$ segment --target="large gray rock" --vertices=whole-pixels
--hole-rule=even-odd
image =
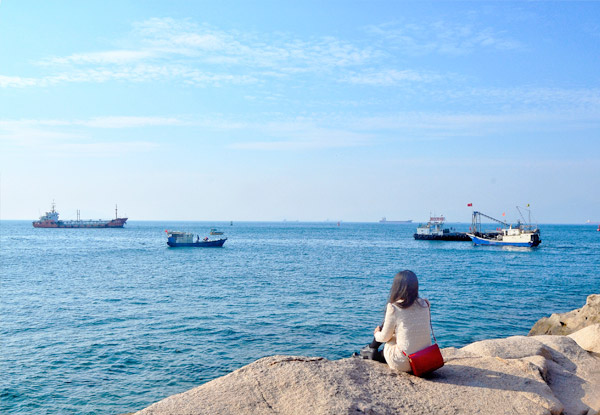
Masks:
[[[585,350],[596,353],[600,355],[600,324],[595,324],[586,327],[575,332],[567,336],[576,341],[577,344]]]
[[[567,337],[545,336],[532,337],[518,336],[505,339],[480,341],[460,349],[448,348],[442,350],[447,364],[426,379],[392,371],[385,364],[354,358],[331,361],[321,358],[278,356],[264,358],[231,373],[186,392],[166,398],[137,413],[141,415],[158,414],[430,414],[438,413],[451,414],[594,414],[600,412],[600,358],[581,349],[573,339]]]
[[[568,335],[583,328],[591,325],[600,323],[600,294],[593,294],[587,297],[586,303],[582,308],[559,314],[553,314],[549,317],[545,317],[536,322],[529,333],[530,336],[551,334],[554,335]]]

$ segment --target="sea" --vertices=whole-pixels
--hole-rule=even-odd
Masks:
[[[264,222],[147,222],[131,220],[123,229],[35,229],[29,221],[0,221],[0,414],[120,414],[138,411],[158,400],[191,389],[268,355],[322,356],[328,359],[346,358],[372,340],[373,329],[381,322],[394,273],[410,268],[419,277],[420,295],[431,300],[434,332],[441,347],[460,347],[479,340],[526,334],[538,318],[583,307],[589,294],[600,293],[600,233],[591,225],[540,225],[542,244],[537,248],[477,247],[468,242],[415,241],[413,237],[417,224]],[[223,231],[228,239],[223,248],[167,248],[165,230],[181,230],[205,236],[213,226]],[[467,231],[469,224],[450,224],[460,231]]]

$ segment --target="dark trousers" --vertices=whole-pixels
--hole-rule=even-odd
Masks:
[[[379,348],[383,343],[376,341],[374,337],[372,341],[369,345],[369,347],[378,350]],[[383,349],[382,351],[378,351],[376,354],[376,358],[373,360],[377,360],[381,362],[386,363],[385,358],[383,354]],[[380,326],[382,330],[383,328],[383,321],[381,325]]]

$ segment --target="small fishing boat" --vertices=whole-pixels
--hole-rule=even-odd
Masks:
[[[167,245],[170,247],[222,247],[225,242],[227,238],[212,240],[207,237],[200,239],[200,236],[195,234],[191,233],[176,231],[172,231],[164,230],[167,234]]]
[[[422,224],[418,226],[417,231],[414,235],[414,239],[419,240],[455,241],[469,241],[472,239],[464,232],[457,232],[452,228],[444,228],[445,216],[439,216],[437,217],[430,217],[428,224]]]
[[[210,235],[223,235],[224,233],[225,232],[219,231],[215,228],[211,228],[210,231]]]
[[[521,212],[521,208],[517,207],[523,219],[523,223],[519,220],[516,225],[511,225],[503,221],[494,218],[477,211],[473,212],[471,229],[472,233],[468,233],[475,245],[517,246],[518,247],[536,247],[541,243],[540,232],[537,226],[531,225],[531,220],[526,222]],[[503,226],[499,228],[494,232],[481,232],[481,216],[499,223]]]

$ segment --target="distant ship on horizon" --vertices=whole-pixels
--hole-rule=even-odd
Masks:
[[[387,220],[386,217],[382,217],[382,219],[378,221],[380,222],[378,223],[395,224],[409,224],[413,222],[412,220],[403,220],[399,221],[395,220]]]
[[[115,205],[115,219],[109,220],[81,220],[79,216],[79,209],[77,212],[77,220],[69,220],[67,221],[59,220],[59,215],[55,208],[55,204],[53,201],[51,211],[40,217],[40,219],[32,222],[34,228],[123,228],[128,218],[119,218],[117,208]]]

